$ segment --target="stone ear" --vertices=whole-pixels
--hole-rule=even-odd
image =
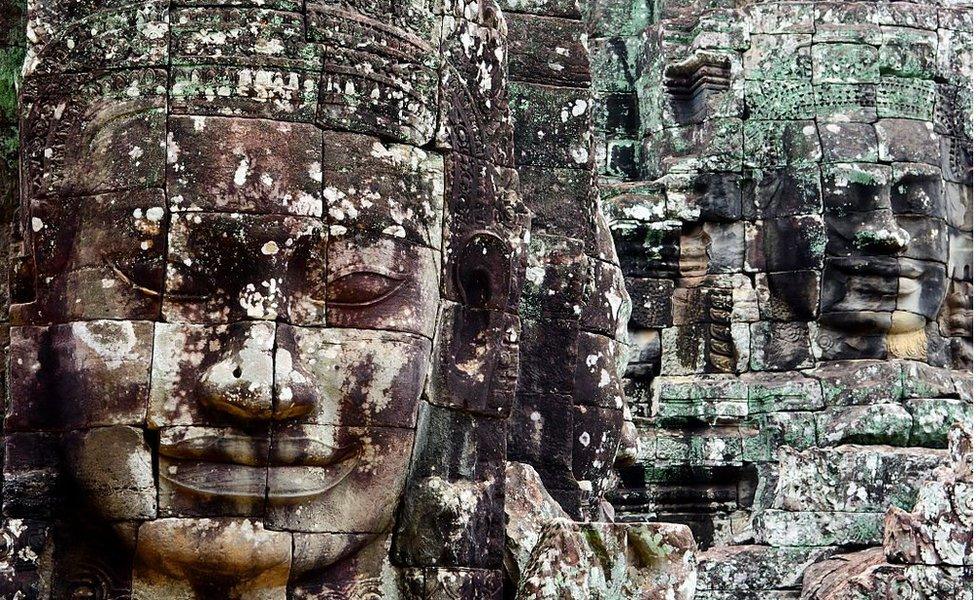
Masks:
[[[518,374],[518,343],[520,327],[518,317],[508,310],[513,284],[513,254],[510,244],[492,232],[478,230],[467,235],[453,255],[450,273],[456,293],[456,301],[446,302],[442,309],[438,335],[439,358],[434,363],[428,387],[428,399],[431,404],[494,417],[507,416],[512,405]]]
[[[497,310],[505,310],[511,292],[511,248],[501,237],[489,231],[477,231],[468,236],[455,256],[453,268],[454,282],[462,303],[467,307]]]

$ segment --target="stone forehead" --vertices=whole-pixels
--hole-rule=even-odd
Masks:
[[[645,36],[646,54],[634,61],[637,94],[641,99],[639,129],[649,135],[644,144],[645,167],[652,177],[666,173],[722,173],[757,169],[767,178],[771,170],[785,170],[804,187],[820,186],[817,164],[901,162],[935,166],[949,184],[965,183],[971,171],[968,147],[972,136],[968,52],[958,43],[971,35],[963,13],[957,8],[924,4],[834,3],[757,3],[740,9],[713,8],[693,13],[669,12],[665,5],[660,23]]]
[[[674,15],[664,6],[659,30],[651,29],[646,63],[666,63],[665,81],[700,85],[708,73],[712,88],[723,79],[734,81],[744,78],[754,83],[746,85],[746,101],[753,95],[751,118],[798,118],[837,94],[878,96],[878,116],[932,120],[932,95],[949,94],[958,86],[968,87],[966,40],[971,35],[960,8],[921,4],[816,2],[752,4],[740,9],[697,9],[685,19],[680,7]],[[842,118],[857,121],[859,116],[848,111]],[[741,83],[732,97],[742,95]]]
[[[485,18],[478,10],[469,15],[458,7],[432,7],[425,3],[362,2],[305,6],[297,3],[171,8],[157,2],[138,7],[110,6],[98,10],[52,1],[31,12],[32,41],[26,68],[26,105],[41,111],[26,139],[28,194],[69,196],[139,185],[166,187],[168,209],[174,212],[212,210],[322,217],[336,234],[352,228],[373,231],[441,249],[443,211],[455,214],[447,222],[455,232],[502,221],[516,226],[498,228],[502,237],[522,227],[517,197],[497,187],[512,189],[511,174],[503,173],[499,182],[481,183],[484,178],[499,179],[497,164],[455,163],[445,182],[443,153],[417,148],[432,139],[438,108],[438,47],[452,48],[468,28],[477,39],[478,52],[490,52],[495,40],[465,20]],[[97,167],[74,157],[83,141],[74,136],[79,127],[102,140],[104,158]],[[444,199],[445,187],[456,177],[476,185],[480,214],[466,214],[467,193],[454,181],[453,193],[462,197]],[[144,131],[127,139],[123,130],[135,131],[131,123],[87,118],[121,107]],[[50,115],[58,90],[73,89],[81,82],[91,89],[82,95],[65,95],[65,104]],[[468,123],[452,124],[446,115],[436,136],[449,138]],[[493,73],[503,55],[495,53],[479,70]],[[433,23],[448,18],[454,28],[443,38]],[[138,29],[134,41],[117,37],[117,31],[126,27]],[[465,18],[443,17],[443,12],[459,11]],[[465,241],[455,235],[450,241],[456,249]],[[466,148],[481,157],[487,147]],[[166,149],[166,165],[159,164],[160,149]],[[378,53],[361,51],[366,46],[380,48]],[[485,155],[510,160],[492,150]],[[396,73],[391,79],[376,75],[385,72]],[[139,146],[134,138],[152,141]],[[507,242],[518,246],[520,235]],[[222,141],[217,152],[212,140]]]

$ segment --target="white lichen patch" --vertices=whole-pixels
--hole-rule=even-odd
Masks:
[[[247,157],[242,157],[234,173],[233,182],[239,187],[244,185],[250,172],[250,165]]]
[[[137,350],[137,339],[133,323],[129,321],[89,321],[72,323],[71,328],[73,336],[95,353],[108,370],[116,370],[131,363],[139,358]]]
[[[257,285],[249,282],[241,291],[239,297],[239,304],[245,311],[248,317],[259,319],[273,319],[277,314],[278,310],[284,299],[279,279],[273,277],[262,281]]]

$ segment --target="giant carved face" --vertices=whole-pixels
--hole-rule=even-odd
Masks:
[[[345,559],[392,528],[413,452],[421,398],[430,373],[439,313],[457,314],[442,297],[466,304],[506,309],[511,248],[490,233],[492,211],[481,211],[478,235],[466,235],[463,214],[445,215],[444,152],[419,149],[434,137],[438,78],[434,67],[439,31],[432,12],[421,6],[317,5],[304,15],[285,1],[278,11],[239,8],[169,9],[165,3],[80,15],[35,15],[35,32],[45,41],[29,60],[25,92],[23,252],[13,307],[11,398],[6,430],[25,437],[62,434],[68,466],[84,504],[137,547],[137,578],[165,577],[226,590],[254,578],[269,586]],[[489,343],[479,324],[454,324],[456,352],[467,339],[480,347]],[[499,356],[462,356],[471,366]],[[119,30],[134,33],[135,39],[115,40]],[[469,199],[491,207],[495,196]],[[498,179],[486,162],[480,176]],[[45,25],[76,22],[61,32]],[[465,184],[485,189],[477,175]],[[451,267],[441,267],[450,243]],[[449,367],[433,369],[450,380]]]
[[[972,366],[972,170],[970,22],[967,8],[934,3],[818,2],[663,2],[655,4],[654,23],[638,38],[610,39],[597,47],[604,61],[605,121],[608,174],[630,179],[609,186],[604,195],[613,211],[616,243],[634,307],[630,326],[637,332],[629,367],[628,395],[642,417],[641,433],[655,444],[623,478],[633,493],[621,496],[620,510],[690,523],[700,546],[740,543],[749,534],[762,541],[762,523],[739,517],[767,508],[776,478],[766,475],[785,450],[853,444],[944,445],[948,422],[968,412],[966,381]],[[924,416],[912,407],[916,397],[939,406],[940,420]],[[639,139],[638,169],[622,168]],[[886,420],[898,412],[902,426]]]
[[[697,264],[703,275],[747,273],[756,283],[726,282],[717,287],[756,288],[762,320],[816,323],[810,334],[811,355],[824,359],[901,357],[945,363],[944,342],[954,334],[936,324],[953,279],[964,285],[971,277],[972,181],[966,54],[960,50],[967,34],[954,32],[953,11],[861,3],[798,5],[777,3],[747,7],[741,12],[717,10],[699,16],[697,34],[682,32],[679,18],[652,36],[642,74],[642,121],[648,136],[644,145],[645,177],[658,180],[668,200],[660,215],[680,224],[680,264],[671,267],[684,278]]]

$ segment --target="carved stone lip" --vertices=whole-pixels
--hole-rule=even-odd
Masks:
[[[911,261],[899,261],[899,276],[904,279],[919,279],[924,275],[925,271],[921,266]]]
[[[160,473],[160,477],[168,482],[177,493],[208,499],[222,497],[251,502],[267,500],[270,504],[282,505],[304,503],[324,494],[341,483],[359,464],[355,459],[348,459],[327,467],[289,466],[256,467],[245,465],[178,460]]]
[[[872,257],[849,257],[835,258],[830,261],[830,265],[842,272],[854,276],[871,276],[887,278],[896,278],[907,275],[902,274],[899,262],[892,257],[876,256]]]
[[[337,447],[312,437],[285,434],[269,437],[259,437],[215,431],[198,434],[174,441],[160,440],[159,454],[167,460],[166,466],[160,465],[159,476],[169,482],[177,493],[206,498],[223,497],[252,502],[267,500],[269,504],[298,504],[310,501],[337,486],[360,465],[361,444],[357,441]]]
[[[901,277],[899,280],[898,296],[906,296],[911,295],[917,292],[921,289],[921,283],[917,278]]]
[[[854,334],[878,334],[887,333],[891,327],[891,311],[863,310],[841,310],[822,314],[818,320],[821,326]]]
[[[267,500],[273,504],[294,504],[308,501],[327,492],[343,481],[360,463],[360,442],[335,447],[311,437],[283,435],[270,438],[214,432],[197,435],[173,442],[160,442],[158,454],[168,459],[168,467],[160,469],[160,477],[165,479],[180,493],[206,498],[227,497],[251,501]]]
[[[901,298],[909,297],[919,292],[922,288],[922,279],[925,274],[925,269],[912,261],[903,260],[899,262],[898,296]]]
[[[256,467],[283,466],[329,467],[336,463],[350,459],[359,453],[360,444],[356,442],[337,447],[313,438],[302,436],[277,435],[271,438],[213,432],[201,434],[171,442],[162,439],[159,444],[159,455],[174,459]]]

